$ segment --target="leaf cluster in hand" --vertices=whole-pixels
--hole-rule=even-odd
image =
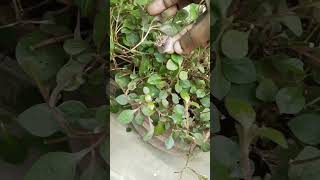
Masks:
[[[157,43],[166,36],[172,36],[179,32],[184,27],[189,24],[194,22],[201,13],[203,6],[192,4],[186,9],[180,10],[175,17],[168,19],[163,23],[159,23],[156,18],[148,15],[144,8],[148,1],[133,1],[133,3],[121,0],[111,2],[111,15],[110,19],[111,25],[111,61],[112,73],[115,81],[118,87],[111,102],[114,112],[119,113],[118,119],[121,123],[126,124],[135,123],[139,125],[151,123],[149,131],[143,139],[148,140],[155,136],[159,136],[170,133],[165,143],[165,147],[169,149],[173,148],[176,143],[181,143],[186,145],[195,143],[204,151],[208,151],[210,126],[210,80],[209,53],[208,49],[198,49],[192,54],[187,56],[162,54],[157,50]]]

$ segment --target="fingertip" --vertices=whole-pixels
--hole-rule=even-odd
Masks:
[[[181,46],[180,41],[176,41],[174,44],[174,51],[178,54],[183,54],[183,50]]]
[[[153,16],[158,15],[154,13],[154,8],[151,3],[147,8],[147,13],[151,16]]]
[[[164,4],[163,1],[164,0],[157,0],[153,1],[147,8],[147,11],[149,15],[154,16],[158,15],[164,11],[166,9]]]
[[[174,40],[173,39],[169,37],[166,41],[166,43],[164,45],[164,53],[171,54],[173,54],[175,52],[174,49]]]
[[[165,20],[166,19],[170,18],[176,15],[178,11],[178,10],[176,6],[173,6],[167,9],[161,13],[161,18],[162,16]]]

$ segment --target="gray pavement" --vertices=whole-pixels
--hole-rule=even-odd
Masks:
[[[186,160],[186,155],[176,156],[160,151],[142,140],[141,136],[134,131],[126,132],[126,127],[117,122],[116,115],[111,115],[110,130],[110,157],[112,180],[179,180],[179,173],[174,173],[181,170],[185,166]],[[205,153],[201,152],[191,158],[189,166],[202,175],[204,175],[210,179],[210,152]],[[182,180],[197,180],[199,177],[189,170],[187,170],[183,175]]]

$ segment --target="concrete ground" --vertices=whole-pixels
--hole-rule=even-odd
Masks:
[[[141,136],[134,131],[126,132],[126,127],[117,122],[115,115],[111,115],[110,130],[110,152],[111,176],[111,180],[179,180],[179,174],[174,172],[182,171],[180,170],[185,166],[186,160],[186,156],[182,155],[179,157],[168,154],[157,149],[142,140]],[[210,152],[204,153],[201,152],[190,159],[189,167],[195,170],[200,174],[210,178]],[[199,177],[189,170],[186,170],[183,176],[182,180],[197,180]]]

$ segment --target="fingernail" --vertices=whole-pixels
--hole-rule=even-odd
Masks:
[[[183,50],[181,46],[180,41],[176,41],[174,45],[174,51],[178,54],[183,54]]]

